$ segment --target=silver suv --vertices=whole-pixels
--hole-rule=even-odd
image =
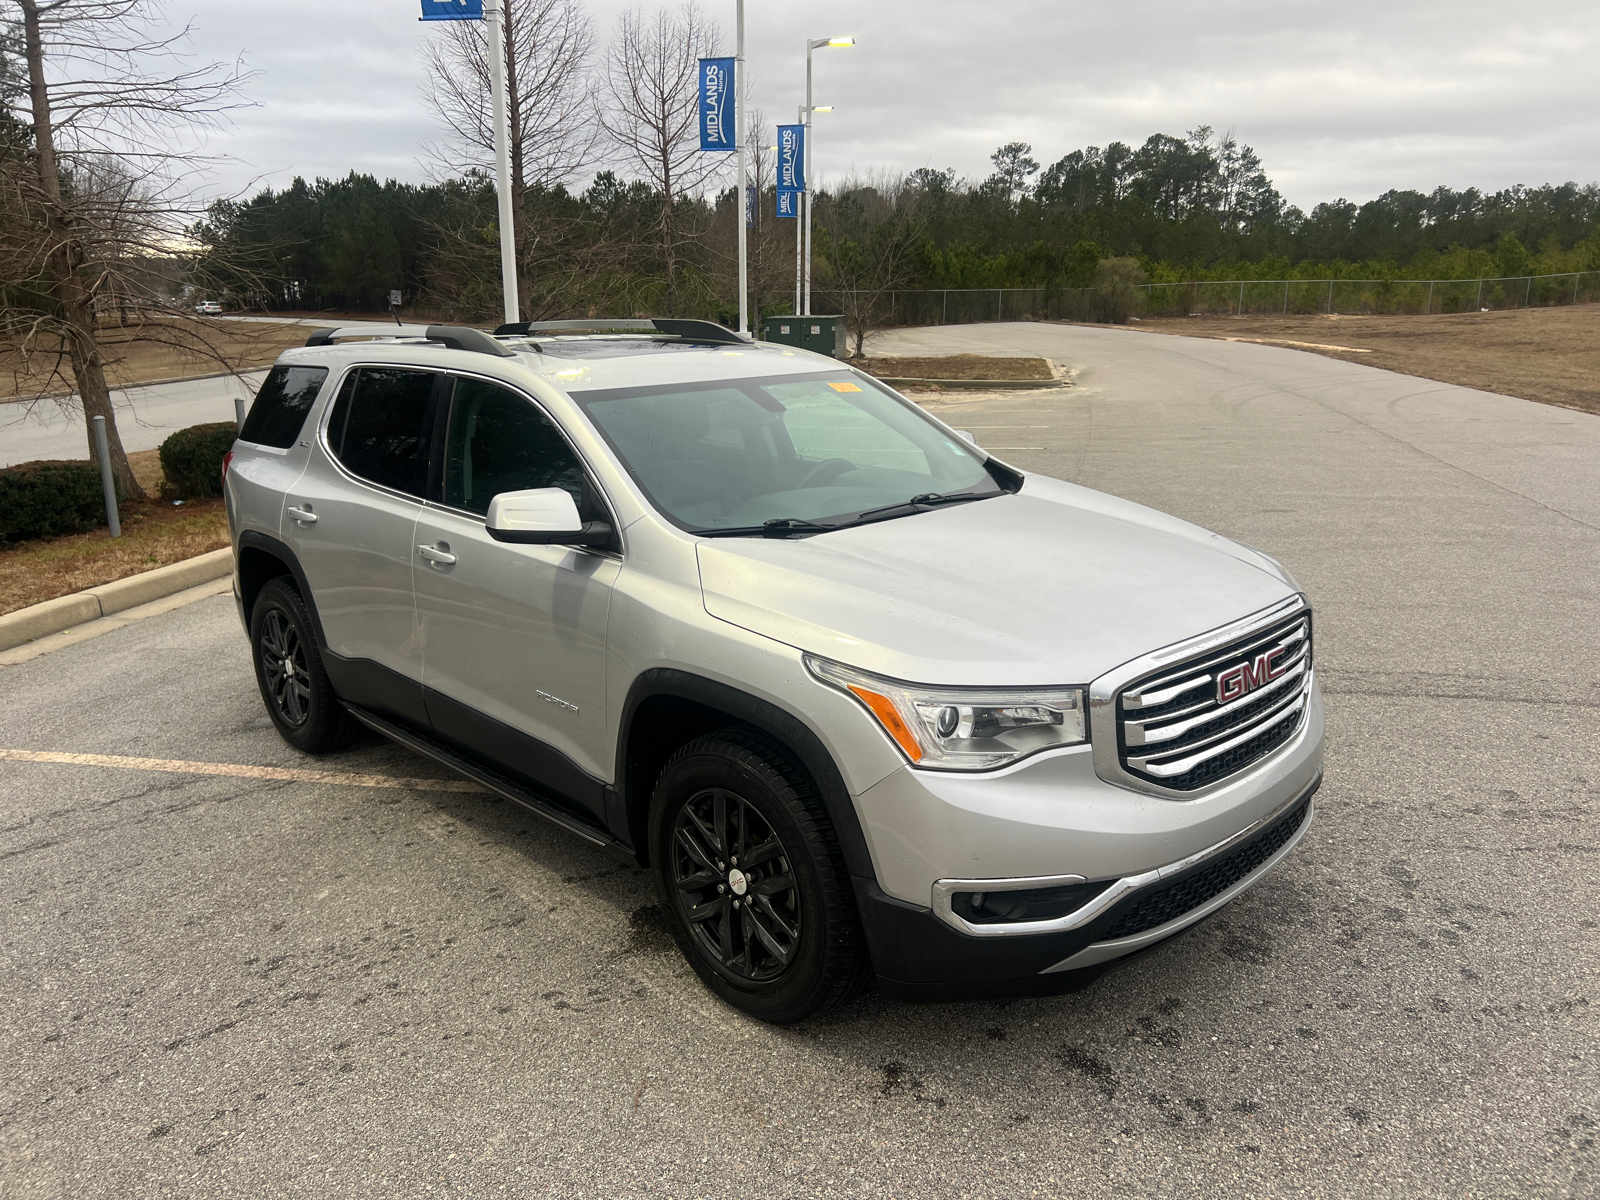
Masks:
[[[322,332],[280,358],[256,398],[225,471],[238,603],[269,715],[287,742],[311,754],[337,749],[360,723],[451,768],[655,874],[666,922],[694,970],[725,1001],[771,1022],[792,1022],[845,999],[870,975],[896,997],[955,998],[1068,990],[1206,917],[1260,879],[1306,832],[1321,774],[1323,714],[1312,668],[1312,610],[1294,580],[1269,556],[1135,504],[1006,465],[870,377],[825,357],[747,340],[711,323],[659,320],[503,327],[493,336],[459,326]]]

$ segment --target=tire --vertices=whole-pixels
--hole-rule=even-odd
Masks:
[[[357,724],[338,699],[327,676],[305,604],[291,583],[284,577],[276,577],[264,584],[251,611],[250,640],[258,685],[269,716],[280,735],[294,748],[310,754],[324,754],[345,746],[357,730]]]
[[[870,963],[860,931],[853,894],[837,839],[812,781],[796,759],[780,745],[751,730],[735,727],[706,735],[681,748],[665,766],[654,791],[649,837],[661,908],[679,948],[707,987],[728,1003],[761,1020],[787,1025],[846,1002],[870,974]]]

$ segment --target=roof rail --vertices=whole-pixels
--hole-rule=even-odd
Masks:
[[[443,325],[401,325],[396,326],[319,329],[312,332],[305,344],[309,347],[334,345],[337,340],[348,338],[418,338],[442,344],[445,348],[489,354],[498,357],[513,357],[515,353],[480,330],[468,327]]]
[[[749,345],[749,339],[721,325],[706,320],[659,318],[637,318],[633,319],[584,319],[511,323],[502,325],[494,331],[497,336],[517,335],[528,336],[592,333],[650,333],[668,335],[682,341],[714,345]]]

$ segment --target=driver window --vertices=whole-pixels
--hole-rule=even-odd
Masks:
[[[505,492],[554,487],[564,488],[583,506],[584,467],[550,419],[530,401],[507,388],[474,379],[456,379],[445,448],[442,502],[453,507],[485,516],[493,496]]]

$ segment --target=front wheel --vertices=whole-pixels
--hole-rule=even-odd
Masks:
[[[352,738],[357,726],[339,701],[326,674],[312,628],[310,615],[297,591],[283,578],[272,578],[262,588],[251,611],[250,638],[258,685],[269,716],[281,736],[294,747],[306,753],[321,754],[340,748]]]
[[[765,1021],[788,1024],[844,1002],[857,989],[869,969],[847,873],[828,817],[805,770],[783,748],[751,731],[728,729],[702,737],[679,750],[667,764],[656,787],[651,813],[650,844],[659,894],[676,942],[704,983],[727,1002]]]

